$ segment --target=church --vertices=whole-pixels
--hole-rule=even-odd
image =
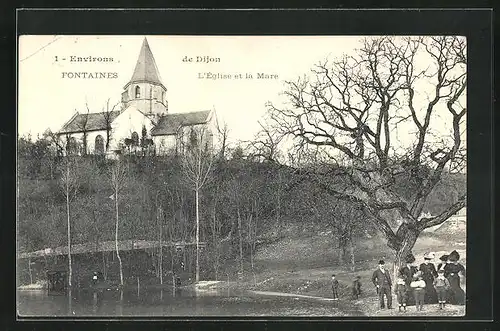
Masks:
[[[78,154],[104,154],[110,157],[125,152],[147,151],[155,155],[164,155],[181,152],[186,144],[194,139],[200,139],[208,148],[213,148],[213,134],[215,127],[215,114],[214,110],[208,110],[180,113],[170,113],[166,94],[167,90],[161,80],[153,54],[146,38],[143,41],[135,68],[131,78],[124,86],[121,95],[121,102],[118,110],[112,109],[98,113],[75,113],[63,126],[58,132],[58,136],[62,140],[66,147],[65,153]]]

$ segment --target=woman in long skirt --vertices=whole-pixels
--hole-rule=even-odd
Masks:
[[[465,278],[465,269],[463,265],[458,262],[460,255],[455,249],[449,256],[449,261],[444,268],[444,275],[448,280],[450,284],[449,297],[447,301],[451,304],[461,305],[465,305],[465,294],[464,290],[460,287],[460,273]]]
[[[434,253],[426,253],[424,256],[424,263],[421,264],[419,268],[422,274],[422,278],[426,284],[425,296],[424,301],[427,304],[433,304],[438,302],[437,297],[437,293],[433,285],[434,280],[437,276],[437,272],[435,267],[431,260],[435,257]]]
[[[414,276],[418,271],[417,267],[412,264],[416,261],[414,255],[410,253],[406,256],[405,261],[406,265],[400,268],[400,272],[404,279],[407,287],[407,305],[410,306],[415,305],[415,301],[413,291],[410,285]]]

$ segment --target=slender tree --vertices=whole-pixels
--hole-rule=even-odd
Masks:
[[[79,183],[77,165],[78,164],[74,158],[70,156],[67,156],[62,164],[60,181],[60,185],[64,193],[66,205],[67,243],[68,251],[67,249],[68,259],[68,284],[70,288],[72,285],[72,260],[71,249],[72,245],[71,238],[71,203],[74,199],[78,191]]]
[[[110,110],[110,99],[108,99],[106,103],[106,107],[107,108],[103,109],[102,115],[106,130],[106,143],[105,145],[106,149],[106,153],[109,149],[110,141],[112,138],[112,123],[116,116],[115,115],[115,109],[118,105],[120,103],[114,104]]]
[[[120,194],[124,188],[126,184],[127,172],[126,168],[121,159],[119,159],[110,167],[110,180],[113,191],[113,196],[115,211],[115,248],[117,257],[119,262],[120,278],[120,285],[123,286],[123,271],[122,260],[120,256],[119,243],[119,200]]]
[[[216,191],[213,201],[212,209],[211,213],[212,218],[211,227],[212,238],[213,254],[213,263],[215,275],[216,282],[219,278],[219,274],[221,254],[221,242],[222,222],[218,219],[217,214],[217,208],[219,203]]]
[[[218,118],[216,118],[216,124],[217,134],[220,146],[219,157],[223,160],[225,159],[228,146],[229,128],[227,123],[226,122],[220,123],[219,122]]]
[[[87,114],[82,114],[81,119],[80,121],[76,122],[76,124],[82,135],[81,155],[87,155],[88,149],[88,144],[89,118],[90,110],[87,103],[85,105],[87,110]]]
[[[212,172],[213,160],[213,152],[208,145],[206,139],[208,131],[202,127],[198,128],[191,128],[191,129],[188,141],[181,142],[186,145],[183,149],[184,153],[182,157],[182,163],[183,175],[186,182],[195,194],[195,207],[196,229],[196,282],[199,281],[199,260],[200,224],[199,197],[200,191],[209,180]]]

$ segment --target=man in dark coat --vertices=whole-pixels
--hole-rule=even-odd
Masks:
[[[385,295],[387,299],[387,308],[392,310],[392,294],[391,290],[392,286],[392,283],[389,271],[385,270],[385,262],[382,260],[380,260],[377,269],[373,272],[372,279],[373,284],[376,286],[379,298],[380,308],[385,309],[384,296]]]
[[[431,261],[434,257],[434,253],[426,253],[424,256],[424,263],[421,264],[419,269],[422,274],[422,278],[426,283],[424,303],[427,304],[433,304],[438,302],[437,297],[437,293],[433,285],[434,279],[438,276],[436,269],[434,265]]]
[[[465,304],[465,293],[460,285],[460,274],[465,277],[465,269],[463,265],[458,262],[460,256],[458,252],[455,250],[451,252],[448,259],[449,261],[444,268],[444,276],[448,279],[450,286],[448,303],[452,304],[463,305]]]
[[[412,253],[410,253],[405,257],[405,261],[406,265],[400,268],[400,272],[404,279],[408,289],[407,298],[407,305],[410,306],[415,305],[415,301],[413,293],[413,289],[409,286],[412,281],[414,276],[418,271],[417,267],[413,265],[416,259]]]

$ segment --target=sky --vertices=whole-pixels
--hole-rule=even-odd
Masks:
[[[167,90],[169,113],[176,113],[215,109],[219,119],[228,124],[231,140],[250,140],[259,129],[258,122],[266,112],[265,102],[281,100],[279,94],[283,89],[285,80],[294,80],[310,71],[315,64],[328,58],[334,58],[353,51],[359,44],[361,37],[356,36],[132,36],[21,36],[19,40],[18,56],[19,60],[18,93],[18,135],[30,134],[34,137],[49,128],[56,132],[77,111],[86,113],[86,103],[91,112],[100,112],[110,98],[110,104],[119,103],[124,86],[131,78],[143,40],[146,37],[156,61],[161,79]],[[97,72],[116,73],[116,78],[90,79],[67,78],[69,72]],[[244,78],[249,72],[254,79],[199,79],[209,72],[215,74],[229,74],[233,76],[241,73]],[[69,62],[70,56],[112,58],[113,62]],[[196,63],[196,56],[215,58],[220,58],[220,62]],[[257,73],[278,75],[278,79],[257,79]],[[193,57],[193,62],[182,61],[186,57]]]

